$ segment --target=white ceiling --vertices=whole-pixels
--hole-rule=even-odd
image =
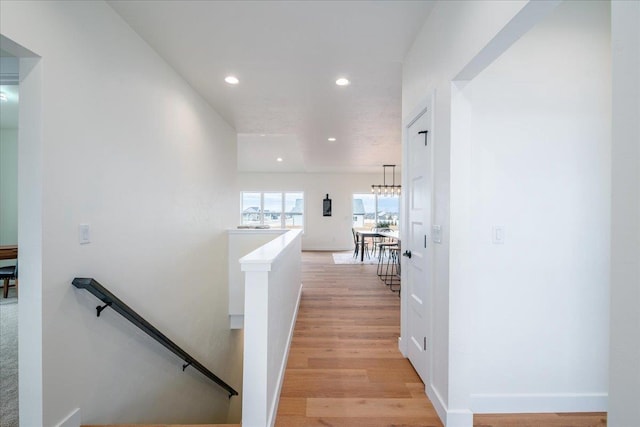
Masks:
[[[434,4],[429,1],[150,1],[110,0],[109,4],[238,131],[238,164],[241,171],[321,172],[379,172],[382,164],[401,164],[401,93],[402,59]],[[240,78],[240,85],[232,86],[223,81],[230,73]],[[337,77],[347,77],[352,83],[344,88],[334,84]],[[337,138],[336,142],[327,142],[328,136]]]

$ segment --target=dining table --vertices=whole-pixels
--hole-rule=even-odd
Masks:
[[[6,260],[17,259],[18,257],[18,246],[16,245],[0,245],[0,260]]]
[[[360,260],[362,263],[364,260],[364,255],[365,239],[368,238],[381,237],[381,235],[378,231],[360,230],[356,231],[357,237],[359,237],[361,243]]]

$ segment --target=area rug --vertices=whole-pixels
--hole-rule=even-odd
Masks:
[[[0,295],[1,300],[0,303],[0,427],[18,427],[18,317],[18,299],[14,297],[5,299]]]
[[[369,257],[369,258],[365,255],[364,261],[360,261],[360,257],[354,258],[353,253],[351,252],[343,252],[339,253],[332,253],[334,264],[378,264],[378,257]]]

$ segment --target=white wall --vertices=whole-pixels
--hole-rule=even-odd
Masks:
[[[17,129],[8,129],[2,128],[0,131],[0,236],[0,245],[13,244],[17,244],[17,229],[18,225],[17,216],[18,211],[17,206],[17,197],[18,137]]]
[[[302,250],[346,250],[353,249],[353,240],[351,232],[352,222],[352,193],[370,193],[372,184],[382,183],[382,171],[380,175],[374,174],[311,174],[239,173],[239,191],[303,191],[305,198],[305,227],[302,243]],[[332,201],[332,217],[322,217],[322,202],[327,193]],[[236,223],[240,220],[240,210],[238,206]]]
[[[612,1],[613,87],[612,205],[611,331],[610,354],[610,376],[608,426],[623,427],[636,424],[640,418],[640,319],[640,104],[640,85],[637,78],[640,73],[640,2]]]
[[[585,412],[606,410],[608,379],[608,332],[610,195],[611,93],[609,2],[571,1],[562,3],[547,19],[535,26],[461,91],[472,108],[469,125],[471,220],[467,237],[471,257],[463,286],[471,294],[473,311],[462,337],[472,343],[471,409],[475,413],[517,412]],[[492,226],[505,227],[505,244],[492,244]],[[455,116],[452,127],[459,125]]]
[[[431,320],[434,327],[431,349],[431,376],[426,388],[445,425],[470,425],[473,383],[469,381],[473,373],[473,342],[467,333],[473,317],[474,293],[469,292],[468,285],[477,252],[468,236],[476,218],[471,209],[476,192],[471,176],[474,172],[470,148],[474,140],[466,137],[470,126],[452,127],[452,112],[459,117],[472,117],[472,105],[464,92],[466,84],[455,80],[473,78],[555,8],[559,2],[495,1],[451,1],[437,3],[405,59],[403,70],[403,121],[407,124],[424,105],[427,94],[434,93],[434,124],[431,130],[434,144],[434,172],[433,223],[442,226],[442,244],[435,247],[434,273]],[[598,183],[598,195],[580,194],[576,198],[582,206],[589,206],[597,200],[606,203],[605,189],[607,182],[590,175],[590,181]],[[583,220],[582,225],[597,223],[605,228],[596,243],[606,241],[606,214],[599,206],[598,213]],[[598,371],[593,383],[598,385],[598,390],[590,390],[601,404],[602,371]],[[595,160],[592,153],[599,152],[607,156],[597,142],[590,147],[595,150],[585,157]],[[600,341],[605,335],[606,325],[599,324],[596,333]],[[590,303],[585,299],[574,313],[582,314]],[[604,292],[600,287],[595,293],[582,297],[594,300]],[[602,363],[602,353],[598,353],[598,361],[592,358],[585,365]],[[597,163],[599,176],[606,174],[601,163]],[[585,170],[572,164],[571,172],[578,173]],[[493,224],[495,218],[484,218],[483,229],[487,222]],[[596,253],[592,251],[581,262],[592,259]],[[603,264],[595,266],[599,274],[603,274]],[[590,79],[592,70],[580,70]],[[586,84],[582,76],[576,76],[580,85]],[[603,316],[602,306],[598,306],[598,316]],[[575,242],[585,241],[581,235]],[[583,341],[571,350],[583,346]],[[507,214],[516,215],[511,208]],[[573,292],[578,287],[574,281]]]
[[[2,34],[42,56],[33,87],[41,86],[42,127],[21,116],[21,126],[34,125],[34,138],[21,148],[20,164],[35,167],[30,174],[39,181],[19,188],[35,209],[42,203],[42,292],[35,274],[33,283],[21,281],[21,310],[43,318],[32,329],[42,328],[41,340],[33,339],[21,322],[21,419],[28,425],[55,425],[76,407],[81,409],[83,423],[191,423],[222,422],[239,420],[239,398],[228,399],[226,394],[191,368],[182,373],[182,362],[112,311],[106,309],[99,319],[95,315],[96,298],[69,285],[74,276],[94,277],[235,388],[241,385],[242,337],[227,328],[226,229],[236,224],[235,212],[228,206],[237,206],[235,132],[103,2],[2,2],[0,11]],[[42,384],[37,384],[38,374],[23,376],[31,381],[23,384],[22,351],[42,355]],[[39,268],[27,261],[39,256],[21,243],[22,270]],[[90,223],[92,243],[78,245],[79,223]],[[21,234],[21,241],[37,242],[37,228]],[[38,387],[42,387],[43,405],[38,404]]]
[[[434,124],[432,131],[434,166],[433,223],[442,226],[442,243],[434,246],[432,320],[434,335],[430,341],[432,370],[428,388],[432,400],[442,418],[449,418],[452,423],[459,408],[466,408],[466,402],[459,402],[458,395],[450,396],[449,341],[450,306],[449,301],[450,220],[450,130],[451,111],[450,84],[455,77],[505,26],[528,2],[522,1],[449,1],[437,3],[405,58],[403,65],[402,115],[404,124],[414,118],[429,93],[434,92]],[[469,418],[463,413],[462,418]]]

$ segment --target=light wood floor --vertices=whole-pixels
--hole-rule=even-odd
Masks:
[[[424,394],[424,386],[410,364],[398,351],[399,323],[400,308],[398,295],[392,292],[376,277],[376,265],[333,265],[331,252],[303,252],[303,292],[291,347],[277,415],[276,427],[326,426],[412,426],[429,427],[442,425],[432,405]],[[589,414],[483,415],[474,417],[474,425],[478,427],[577,427],[606,426],[606,413]]]

